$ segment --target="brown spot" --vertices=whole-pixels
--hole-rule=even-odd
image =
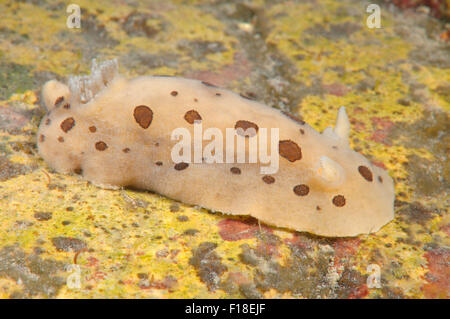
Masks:
[[[45,136],[41,134],[39,138],[40,143],[41,142],[44,142],[45,140]]]
[[[380,176],[378,176],[378,179],[381,184],[383,181],[382,177]]]
[[[251,92],[247,92],[247,94],[240,93],[240,96],[243,98],[250,100],[255,100],[256,98],[255,94]]]
[[[64,143],[64,138],[60,136],[59,136],[57,140],[62,143],[63,141]]]
[[[107,145],[105,142],[101,141],[100,141],[95,144],[95,148],[100,151],[102,151],[106,150],[108,146]]]
[[[171,95],[175,97],[176,95],[177,97],[178,93],[177,91],[173,91],[172,90]]]
[[[316,210],[319,211],[321,210],[321,207],[320,206],[316,206]]]
[[[46,125],[50,125],[51,123],[51,122],[50,118],[47,118],[45,122]]]
[[[267,184],[271,184],[275,182],[275,178],[269,175],[266,175],[262,177],[262,180]]]
[[[86,249],[87,245],[84,241],[76,238],[66,237],[54,237],[56,238],[51,238],[52,243],[55,247],[57,251],[64,251],[68,252],[72,251],[77,252]]]
[[[290,140],[283,140],[279,142],[279,154],[291,162],[293,162],[302,158],[302,154],[301,149],[296,143]]]
[[[63,96],[59,96],[61,97],[58,97],[55,101],[54,105],[57,106],[64,101],[64,97]]]
[[[241,174],[241,170],[240,169],[236,167],[232,167],[230,170],[231,173],[234,174],[239,175]]]
[[[138,273],[137,276],[139,279],[148,279],[148,274],[144,273]]]
[[[283,114],[299,124],[303,125],[306,124],[303,120],[297,117],[290,113],[283,111],[282,112]]]
[[[196,98],[194,98],[194,102],[198,102],[198,99]]]
[[[372,182],[373,178],[373,177],[372,173],[368,167],[364,166],[359,166],[358,169],[359,172],[367,181]]]
[[[36,212],[33,217],[39,221],[47,221],[51,219],[52,217],[52,213],[50,212]]]
[[[204,81],[201,82],[201,83],[206,86],[211,87],[217,88],[217,86],[211,83]]]
[[[174,166],[175,170],[179,170],[178,171],[186,169],[189,165],[188,163],[180,162],[182,163],[178,163]]]
[[[80,168],[75,168],[74,171],[76,174],[81,175],[82,173],[82,169]]]
[[[346,203],[345,197],[341,195],[337,195],[335,196],[334,196],[332,201],[335,206],[340,207],[344,206]]]
[[[194,121],[198,120],[199,121],[203,120],[202,119],[202,118],[198,112],[194,110],[190,110],[185,113],[184,118],[189,124],[194,124]]]
[[[67,104],[64,104],[63,108],[66,109],[70,109],[70,107],[71,107],[69,103],[65,103]]]
[[[148,107],[144,105],[140,105],[140,106],[135,107],[134,112],[133,114],[136,121],[142,128],[147,129],[150,125],[152,121],[153,117],[153,113],[151,109]]]
[[[186,230],[183,233],[183,235],[191,236],[195,236],[196,234],[200,232],[200,231],[196,229],[191,228]]]
[[[162,166],[164,164],[160,161],[156,161],[158,162],[154,163],[158,166]]]
[[[221,96],[221,93],[218,92],[214,94],[217,96]]]
[[[300,196],[304,196],[308,195],[309,191],[309,187],[308,186],[304,184],[299,184],[301,185],[296,185],[293,190],[296,195]]]
[[[90,126],[89,129],[90,132],[95,133],[97,130],[95,126]]]
[[[128,148],[124,148],[122,151],[125,153],[129,153],[130,152],[130,148],[126,147]]]
[[[75,124],[75,122],[73,118],[71,117],[66,119],[60,124],[61,129],[66,133],[70,130],[72,129]]]
[[[258,131],[258,126],[254,123],[249,121],[243,120],[238,120],[235,125],[235,129],[237,130],[237,134],[238,134],[245,137],[251,137],[255,135]],[[248,129],[254,129],[247,132],[245,131]],[[251,131],[255,130],[254,131],[254,132]]]
[[[185,222],[189,220],[188,216],[182,215],[178,216],[177,215],[177,220],[183,222]]]
[[[300,132],[303,136],[305,133],[303,129],[300,129]]]

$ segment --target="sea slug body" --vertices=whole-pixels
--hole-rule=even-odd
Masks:
[[[38,152],[50,166],[60,173],[74,172],[96,185],[113,188],[128,186],[150,190],[180,201],[227,214],[252,216],[270,225],[327,236],[353,236],[377,231],[394,217],[394,187],[392,179],[384,170],[371,164],[365,157],[351,149],[348,142],[350,125],[345,109],[339,109],[335,127],[329,127],[320,134],[306,123],[276,109],[268,107],[246,97],[201,81],[172,77],[150,76],[129,80],[119,74],[117,62],[113,60],[98,64],[94,61],[90,76],[70,77],[68,85],[54,80],[47,82],[42,89],[43,100],[48,111],[41,121],[37,135]],[[236,129],[236,138],[242,132],[246,132],[244,139],[248,141],[263,134],[263,128],[279,128],[279,141],[277,147],[279,168],[275,173],[261,174],[262,162],[251,163],[189,162],[173,162],[172,150],[178,141],[172,139],[172,132],[180,127],[193,134],[197,123],[202,125],[204,133],[209,128],[219,129],[225,137],[227,128]],[[209,141],[204,141],[203,148]]]

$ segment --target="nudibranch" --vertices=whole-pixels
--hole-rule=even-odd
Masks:
[[[176,77],[146,76],[129,80],[119,74],[117,60],[105,61],[99,64],[94,61],[90,75],[69,77],[68,86],[55,80],[45,83],[42,92],[43,100],[48,112],[43,118],[37,133],[39,154],[52,168],[61,173],[77,173],[95,185],[112,188],[129,187],[150,190],[179,201],[232,215],[250,215],[269,225],[331,237],[354,236],[377,231],[394,217],[394,182],[386,171],[374,165],[362,155],[352,150],[349,144],[350,124],[345,109],[341,107],[334,127],[329,127],[320,133],[303,121],[277,109],[266,106],[249,98],[201,81]],[[261,174],[262,161],[233,163],[207,160],[177,162],[173,160],[173,148],[179,142],[173,138],[173,131],[181,128],[193,134],[199,122],[205,132],[210,128],[218,129],[225,136],[228,129],[234,129],[233,138],[243,138],[246,144],[245,153],[249,151],[248,142],[263,133],[263,128],[278,128],[277,145],[269,147],[272,152],[276,151],[278,171]],[[254,133],[240,136],[248,128]],[[205,147],[209,143],[203,139],[201,146]]]

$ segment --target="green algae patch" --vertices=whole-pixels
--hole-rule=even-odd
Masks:
[[[14,93],[23,92],[32,88],[33,86],[33,81],[31,77],[31,70],[28,66],[12,63],[0,63],[0,82],[2,85],[0,88],[0,99],[5,99]]]

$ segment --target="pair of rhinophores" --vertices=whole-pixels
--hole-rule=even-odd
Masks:
[[[344,107],[339,110],[335,127],[329,127],[320,133],[304,122],[276,109],[268,107],[246,97],[204,82],[176,77],[146,76],[129,80],[119,74],[116,59],[97,64],[94,60],[90,76],[71,76],[67,85],[54,80],[47,82],[43,88],[43,99],[49,113],[42,119],[37,135],[39,152],[46,162],[57,171],[63,173],[75,172],[96,185],[109,188],[127,186],[154,191],[182,202],[233,215],[250,215],[268,224],[325,236],[351,236],[374,232],[393,219],[394,188],[392,178],[383,170],[349,147],[350,124]],[[171,158],[171,149],[178,142],[171,139],[171,131],[182,126],[193,133],[194,121],[200,121],[205,129],[209,127],[219,128],[225,134],[225,128],[254,128],[258,135],[258,128],[279,128],[279,168],[276,174],[264,175],[260,173],[260,163],[174,163]]]

